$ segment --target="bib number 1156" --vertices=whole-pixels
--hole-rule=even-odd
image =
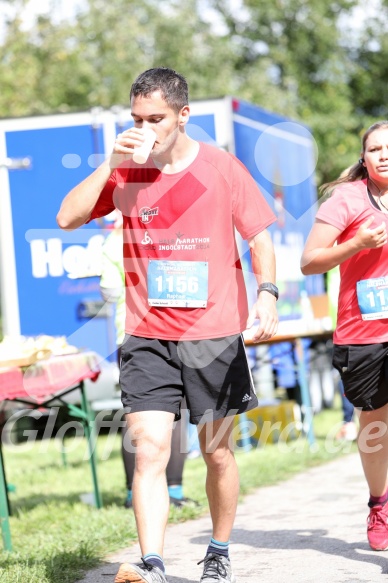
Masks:
[[[171,275],[163,279],[163,276],[158,276],[155,280],[157,284],[158,293],[163,293],[165,286],[170,294],[171,293],[177,292],[181,294],[188,292],[194,294],[198,292],[199,288],[199,282],[198,277],[194,276],[175,276]]]
[[[208,296],[208,263],[195,261],[179,261],[149,260],[147,279],[148,287],[148,302],[150,306],[171,307],[200,308],[206,308]]]

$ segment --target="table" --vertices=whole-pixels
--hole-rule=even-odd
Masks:
[[[99,358],[94,352],[81,352],[79,353],[60,356],[53,356],[24,368],[13,366],[0,368],[0,401],[7,401],[25,404],[31,409],[50,408],[59,403],[67,408],[73,416],[80,418],[83,425],[89,448],[89,457],[93,483],[96,507],[101,509],[102,503],[98,485],[94,447],[92,442],[94,417],[90,411],[84,387],[84,379],[97,380],[100,373]],[[4,463],[0,443],[0,512],[1,530],[4,549],[11,551],[12,547],[9,520],[9,508]],[[79,407],[64,401],[65,396],[74,390],[80,390],[81,394]]]
[[[288,342],[293,344],[297,359],[296,371],[301,391],[301,395],[302,405],[306,413],[309,412],[307,419],[307,429],[306,433],[308,441],[311,447],[315,442],[312,419],[312,411],[307,372],[305,362],[304,348],[302,340],[307,339],[317,342],[331,340],[333,336],[333,330],[316,329],[308,330],[297,330],[296,328],[295,333],[285,333],[277,334],[270,339],[259,343],[254,343],[248,336],[244,336],[244,341],[246,346],[250,346],[271,345],[277,343]]]

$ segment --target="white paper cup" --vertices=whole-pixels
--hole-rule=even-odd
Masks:
[[[144,164],[146,163],[154,145],[157,136],[155,132],[149,128],[144,129],[144,135],[145,139],[142,145],[134,149],[133,157],[133,161],[138,164]]]

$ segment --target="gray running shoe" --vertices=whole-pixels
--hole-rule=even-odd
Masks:
[[[163,572],[158,568],[148,563],[142,559],[142,563],[136,564],[123,563],[120,567],[115,579],[115,583],[167,583],[167,580]]]
[[[230,561],[228,558],[222,555],[214,554],[207,554],[205,558],[197,564],[204,563],[204,567],[203,574],[200,580],[200,583],[235,583],[236,579],[232,572]]]

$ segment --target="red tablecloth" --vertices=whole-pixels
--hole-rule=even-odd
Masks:
[[[0,368],[0,400],[28,399],[35,403],[43,403],[48,397],[77,385],[83,380],[88,378],[95,381],[100,374],[99,357],[93,351],[62,356],[54,356],[46,360],[39,361],[25,369],[21,369],[17,367]]]
[[[17,367],[10,367],[4,368],[0,367],[0,391],[1,395],[5,391],[12,393],[20,391],[20,387],[23,386],[23,373],[21,369]],[[0,399],[4,399],[5,397],[0,396]]]

